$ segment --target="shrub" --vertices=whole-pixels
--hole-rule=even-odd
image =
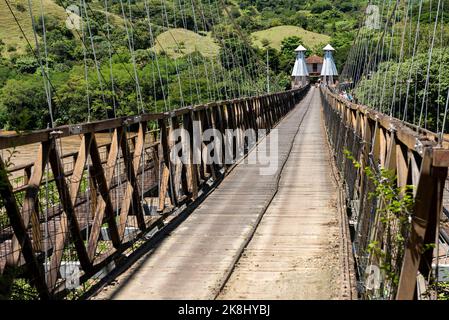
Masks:
[[[331,10],[333,7],[330,1],[320,1],[315,3],[314,3],[311,8],[311,12],[315,14],[319,14],[328,10]]]

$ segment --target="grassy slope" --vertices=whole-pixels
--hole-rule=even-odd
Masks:
[[[279,26],[264,30],[255,32],[251,36],[253,41],[256,46],[262,47],[262,40],[267,39],[270,43],[270,47],[274,48],[279,50],[281,47],[281,43],[284,38],[292,36],[299,36],[303,41],[303,45],[307,48],[312,48],[318,45],[323,44],[327,44],[330,40],[329,36],[308,31],[302,28],[294,26],[285,25],[283,26]]]
[[[193,52],[196,50],[200,52],[207,57],[216,56],[219,50],[219,46],[213,40],[210,35],[204,36],[198,34],[192,31],[180,28],[172,29],[161,34],[157,37],[156,48],[157,51],[165,50],[168,55],[174,57],[179,57]],[[181,50],[178,50],[180,46]]]
[[[11,45],[16,47],[18,53],[23,53],[26,47],[26,43],[14,19],[5,2],[6,1],[0,1],[0,39],[7,45],[5,46]],[[31,22],[27,0],[8,0],[14,13],[18,19],[27,37],[33,45],[34,43]],[[59,6],[51,0],[42,0],[45,14],[50,14],[61,19],[61,20],[65,21],[67,18],[64,8]],[[35,0],[32,2],[33,6],[33,13],[35,17],[41,14],[40,6],[42,1],[38,0]],[[16,6],[17,4],[21,4],[27,9],[21,13]]]
[[[157,37],[158,43],[156,46],[157,51],[165,50],[171,57],[179,57],[197,50],[207,57],[218,55],[219,45],[213,41],[210,35],[204,36],[200,35],[188,30],[177,28],[163,33]],[[262,47],[261,39],[266,39],[270,41],[270,46],[280,50],[281,42],[285,37],[296,35],[302,38],[305,46],[311,48],[317,45],[329,42],[330,37],[324,35],[311,32],[295,26],[279,26],[265,30],[254,32],[251,36],[255,45]],[[7,56],[15,52],[7,53],[6,48],[10,45],[16,47],[18,53],[23,53],[27,45],[19,29],[7,7],[5,1],[0,1],[0,39],[6,44],[4,51]],[[31,23],[27,0],[9,0],[12,8],[29,40],[34,45]],[[45,13],[57,17],[63,21],[67,20],[67,15],[64,9],[58,5],[52,0],[42,0]],[[40,6],[41,0],[33,0],[33,12],[36,17],[41,13]],[[120,27],[123,23],[122,18],[111,14],[111,22]],[[21,13],[16,6],[17,4],[21,4],[27,9]],[[100,11],[100,7],[93,5],[94,9]],[[177,46],[181,45],[181,51]]]

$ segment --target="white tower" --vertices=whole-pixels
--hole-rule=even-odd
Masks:
[[[335,63],[333,59],[333,51],[336,51],[335,50],[329,43],[327,46],[323,48],[324,52],[324,59],[321,74],[322,79],[323,83],[332,84],[333,84],[336,77],[338,77],[338,74]]]
[[[296,59],[292,73],[292,88],[297,88],[303,86],[307,84],[307,78],[309,75],[305,61],[305,52],[308,50],[300,44],[295,50],[297,54]]]

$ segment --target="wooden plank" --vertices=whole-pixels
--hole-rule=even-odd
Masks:
[[[202,133],[207,130],[213,128],[211,122],[209,118],[209,114],[206,109],[199,113],[199,119],[201,123]],[[205,177],[209,172],[212,176],[213,180],[217,180],[217,176],[214,164],[205,164],[204,162],[203,167],[205,171],[204,173]],[[206,145],[203,141],[203,150]]]
[[[423,242],[426,245],[435,245],[438,240],[439,242],[439,236],[438,229],[439,231],[440,218],[442,214],[443,202],[442,204],[443,197],[443,193],[448,171],[448,168],[438,168],[432,167],[431,172],[433,178],[434,190],[431,201],[430,200],[426,209],[429,211],[428,215],[426,231]],[[432,263],[434,255],[434,251],[432,247],[431,249],[424,250],[419,268],[420,273],[427,279],[432,271]]]
[[[165,208],[165,202],[166,196],[168,189],[169,176],[170,176],[168,167],[162,163],[161,162],[162,168],[162,175],[160,180],[159,195],[159,205],[158,210],[159,212],[163,212]]]
[[[142,196],[145,190],[141,190],[141,194],[138,193],[137,182],[137,177],[136,175],[142,165],[144,165],[143,158],[145,154],[145,140],[147,128],[147,122],[143,122],[139,124],[139,129],[138,134],[136,138],[136,143],[134,153],[134,157],[132,162],[135,178],[135,185],[134,187],[136,191],[135,197],[137,195],[142,202]],[[143,204],[141,202],[137,209],[136,215],[138,224],[142,231],[145,229],[145,222],[142,207]],[[142,179],[144,179],[144,170],[142,170]]]
[[[357,112],[350,112],[350,118],[351,116],[350,121],[351,125],[354,130],[357,130]]]
[[[75,164],[71,178],[70,191],[70,197],[72,204],[75,204],[79,189],[80,184],[81,184],[86,163],[87,159],[88,152],[92,139],[92,134],[87,134],[83,135]]]
[[[275,119],[274,119],[272,110],[273,108],[273,100],[271,96],[268,96],[266,100],[266,105],[265,105],[268,121],[268,128],[271,130],[273,127],[275,123]]]
[[[182,139],[184,141],[183,152],[188,148],[187,152],[188,154],[188,162],[186,165],[187,180],[188,190],[191,194],[193,200],[197,199],[198,195],[198,181],[197,172],[194,167],[193,160],[193,132],[192,119],[193,115],[192,113],[183,115],[183,127],[185,130]],[[186,140],[189,139],[189,141]]]
[[[58,278],[59,270],[61,263],[64,249],[69,231],[68,224],[69,224],[66,213],[62,212],[60,215],[60,219],[59,224],[56,229],[55,236],[55,244],[53,249],[53,253],[50,259],[50,263],[49,268],[47,272],[47,279],[46,279],[49,290],[53,291]]]
[[[120,147],[121,141],[125,139],[125,134],[122,128],[114,130],[112,138],[111,146],[107,162],[105,169],[105,177],[107,188],[109,189],[114,175],[114,171],[117,163]],[[88,242],[88,254],[91,259],[94,257],[102,224],[103,224],[104,215],[106,207],[106,203],[102,200],[97,207],[95,212],[94,217],[92,224]]]
[[[362,115],[364,114],[359,113],[360,124],[360,134],[363,140],[364,141],[366,142],[367,141],[365,137],[366,137],[367,133],[367,121],[366,116]]]
[[[387,139],[385,134],[385,130],[383,127],[379,127],[378,129],[379,139],[379,159],[381,167],[385,168],[385,164],[387,152]]]
[[[139,124],[139,150],[135,149],[132,157],[126,139],[121,139],[121,147],[127,178],[127,184],[125,196],[123,200],[120,215],[120,226],[119,228],[120,232],[124,232],[124,227],[126,224],[126,218],[130,209],[136,215],[139,226],[142,230],[145,228],[145,224],[143,216],[143,212],[141,200],[141,196],[136,175],[135,167],[139,167],[144,144],[144,133],[146,130],[146,124]]]
[[[381,150],[380,143],[380,134],[381,136],[380,130],[378,122],[376,122],[375,129],[374,128],[372,147],[371,152],[375,161],[378,161],[380,164],[380,154]]]
[[[43,175],[48,159],[50,147],[50,143],[41,143],[38,150],[33,172],[29,180],[25,193],[24,200],[22,205],[21,216],[25,227],[28,228],[31,216],[36,215],[38,216],[36,205],[38,201],[39,190]],[[9,257],[7,264],[12,266],[16,266],[20,259],[20,248],[21,246],[15,234],[11,243],[12,253]]]
[[[234,116],[233,109],[231,105],[227,105],[226,108],[227,125],[227,129],[231,130],[235,130],[236,128],[235,118]],[[236,155],[236,147],[237,139],[233,136],[228,143],[230,147],[228,151],[232,159],[235,159]]]
[[[36,198],[35,205],[36,209],[37,208],[31,216],[32,238],[33,249],[37,252],[42,250],[42,235],[40,225],[40,221],[38,213],[40,212],[39,207],[39,203],[38,198]],[[24,186],[28,185],[32,174],[31,170],[32,166],[28,166],[24,168],[25,177],[24,175]]]
[[[21,247],[21,249],[27,265],[32,276],[32,281],[38,289],[41,299],[46,299],[50,296],[40,267],[35,256],[31,241],[27,232],[27,229],[19,210],[13,191],[11,184],[10,185],[6,167],[0,155],[0,195],[3,200],[3,204],[5,208],[16,238]]]
[[[222,106],[218,111],[220,119],[220,130],[222,134],[223,139],[222,148],[222,153],[223,157],[222,157],[225,168],[229,167],[230,164],[227,164],[226,161],[227,161],[226,156],[228,151],[227,150],[229,146],[229,142],[227,137],[226,136],[226,131],[230,129],[229,125],[229,120],[227,116],[227,111],[226,106]]]
[[[388,145],[385,162],[385,168],[392,171],[394,173],[396,173],[397,165],[396,151],[396,147],[395,132],[393,131],[388,134],[389,138],[388,141]]]
[[[223,135],[224,129],[222,121],[219,110],[216,108],[214,108],[210,110],[209,115],[211,126],[213,129],[218,130],[221,134],[221,148],[214,151],[219,154],[219,163],[215,164],[217,167],[222,168],[224,165],[225,160]]]
[[[250,124],[251,128],[255,130],[256,136],[256,143],[259,139],[258,138],[258,132],[257,117],[256,112],[257,100],[259,99],[257,99],[252,102],[254,103],[250,103],[248,109],[250,120]]]
[[[61,220],[61,232],[57,232],[64,235],[54,246],[54,253],[51,260],[50,280],[47,284],[51,290],[53,288],[57,278],[56,273],[59,272],[59,266],[62,258],[62,254],[67,237],[65,236],[67,227],[65,223],[68,223],[68,227],[77,252],[78,258],[83,269],[88,271],[91,266],[91,262],[87,253],[81,234],[80,229],[76,215],[75,216],[74,206],[71,200],[70,192],[65,179],[63,165],[58,151],[56,147],[55,141],[53,141],[49,155],[49,162],[55,177],[55,182],[57,187],[60,200],[64,212],[67,217],[67,221],[64,216]]]
[[[201,149],[203,146],[202,142],[197,145],[192,144],[192,149],[193,153],[192,153],[195,164],[193,166],[195,172],[197,177],[197,183],[199,187],[201,183],[201,179],[205,180],[204,173],[202,169]],[[192,110],[192,139],[197,139],[201,140],[202,130],[200,119],[198,112]],[[199,137],[195,137],[196,134]]]
[[[365,199],[364,195],[366,191],[366,184],[365,180],[367,179],[365,172],[365,168],[369,162],[370,144],[368,143],[372,141],[372,133],[368,119],[365,117],[360,117],[360,126],[362,129],[361,138],[362,136],[362,149],[360,153],[360,158],[359,160],[361,165],[358,174],[360,175],[358,192],[359,206],[359,226],[358,227],[362,234],[366,233],[367,224],[363,224],[364,215],[363,214],[365,205]],[[360,223],[361,219],[362,223]],[[360,233],[360,231],[357,232]]]
[[[396,152],[397,174],[397,183],[398,187],[403,188],[405,188],[407,184],[408,174],[409,169],[408,166],[407,150],[403,148],[402,144],[397,144],[396,147]]]
[[[433,148],[433,166],[436,167],[449,167],[449,150],[441,148]]]
[[[159,179],[160,173],[159,171],[160,167],[160,162],[158,150],[158,147],[151,147],[151,155],[153,163],[153,168],[155,172],[154,176],[155,174],[156,179]]]
[[[58,137],[60,138],[88,133],[92,133],[115,129],[122,127],[124,123],[129,123],[127,124],[142,122],[152,121],[167,118],[169,115],[162,113],[149,113],[136,116],[128,116],[111,119],[95,121],[81,124],[60,126],[55,128],[40,130],[29,133],[24,133],[5,135],[0,135],[0,149],[12,148],[28,144],[48,142],[52,140],[52,132],[56,131],[59,132]],[[190,111],[189,107],[181,110],[178,110],[177,113],[182,114]]]
[[[43,251],[42,244],[42,234],[40,226],[39,209],[39,201],[36,197],[35,204],[35,206],[36,210],[31,214],[31,226],[32,232],[33,246],[35,251],[37,252],[41,252]]]
[[[66,213],[62,212],[55,236],[55,246],[52,257],[51,256],[49,271],[47,275],[47,283],[49,288],[53,288],[57,280],[59,269],[61,263],[64,247],[67,240],[68,232],[68,221]],[[83,178],[83,174],[87,158],[88,151],[92,136],[93,135],[87,134],[83,135],[76,161],[75,163],[70,186],[70,200],[72,204],[75,204],[81,182]]]
[[[209,176],[207,164],[203,161],[203,151],[206,145],[203,140],[202,138],[201,141],[201,147],[200,145],[201,153],[201,163],[199,167],[200,172],[200,176],[203,180],[207,180]],[[201,111],[196,113],[195,112],[196,117],[196,121],[200,122],[199,123],[200,131],[201,138],[203,136],[204,132],[208,129],[207,124],[206,120],[205,122],[204,110]]]
[[[111,181],[107,181],[103,167],[101,161],[101,159],[95,137],[92,137],[89,152],[91,157],[92,163],[92,170],[95,174],[90,175],[95,179],[100,196],[98,206],[103,210],[107,218],[106,219],[108,226],[112,242],[115,247],[119,247],[121,243],[119,232],[115,218],[115,214],[113,206],[111,201],[110,194],[110,185]],[[94,256],[90,256],[91,260]]]
[[[263,124],[263,128],[268,131],[270,127],[268,115],[267,110],[267,99],[268,98],[264,97],[262,98],[261,99],[261,115]]]
[[[401,300],[413,300],[416,286],[416,278],[421,259],[426,231],[430,214],[429,209],[434,201],[435,183],[434,178],[431,173],[432,161],[431,150],[425,147],[423,154],[423,159],[420,172],[420,176],[415,199],[415,203],[414,214],[412,218],[412,224],[409,239],[405,251],[398,288],[396,299]]]
[[[414,154],[413,151],[409,150],[408,151],[408,160],[410,164],[409,169],[411,172],[412,181],[412,185],[417,186],[418,186],[420,177],[420,170]],[[413,192],[416,197],[416,187]]]
[[[173,190],[173,176],[171,167],[170,154],[170,147],[169,145],[167,128],[165,120],[159,120],[158,124],[160,131],[160,140],[162,151],[162,160],[163,168],[161,168],[162,178],[160,182],[159,193],[160,204],[165,207],[165,198],[167,193],[167,189],[171,190],[170,191],[170,196],[171,204],[176,206],[177,202]],[[160,206],[158,210],[162,211],[165,209]],[[163,180],[168,178],[166,186]],[[163,175],[168,173],[168,177]]]
[[[171,177],[173,182],[170,186],[170,190],[173,191],[175,198],[177,203],[180,202],[183,195],[183,191],[181,183],[182,181],[182,171],[183,164],[177,160],[175,164],[175,162],[170,159]],[[174,131],[179,129],[179,122],[177,117],[171,118],[172,124],[169,129],[169,147],[172,153],[173,152],[175,144],[181,141],[182,143],[182,137],[178,137],[178,141],[173,141],[173,137]],[[189,191],[184,190],[186,194]]]
[[[91,167],[89,171],[89,199],[89,211],[90,209],[89,215],[91,219],[95,219],[95,214],[97,210],[98,206],[98,196],[97,189],[94,177],[95,173]]]

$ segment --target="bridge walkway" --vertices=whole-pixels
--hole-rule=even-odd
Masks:
[[[340,253],[339,212],[337,208],[337,187],[332,179],[330,163],[321,116],[319,89],[312,88],[300,104],[282,120],[277,127],[279,135],[279,153],[277,170],[271,175],[260,175],[262,164],[240,163],[188,218],[170,234],[153,250],[145,254],[130,268],[97,294],[93,299],[174,299],[283,298],[287,299],[304,298],[341,298],[340,292],[342,268]],[[264,147],[258,147],[249,153],[248,158],[253,160]],[[266,138],[268,145],[274,136],[270,133]]]
[[[244,252],[219,298],[224,299],[341,299],[346,292],[343,292],[341,263],[343,258],[339,253],[341,240],[339,211],[337,205],[337,186],[332,174],[332,166],[322,121],[319,94],[316,90],[311,101],[310,108],[293,142],[292,148],[279,178],[279,189],[263,217],[251,241]]]

